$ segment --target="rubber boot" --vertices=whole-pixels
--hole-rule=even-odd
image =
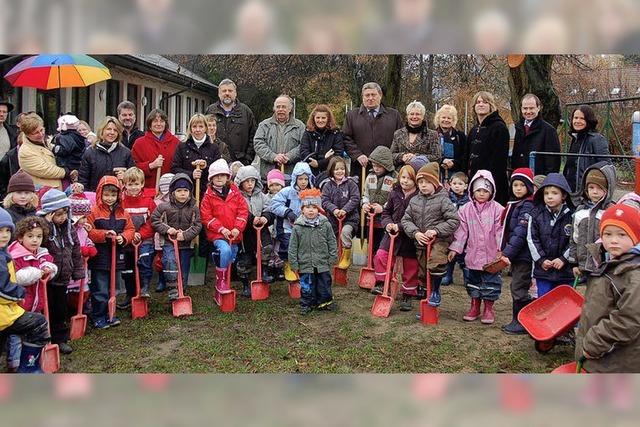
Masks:
[[[242,288],[242,290],[241,295],[246,298],[251,298],[251,291],[248,277],[246,276],[241,276]]]
[[[468,321],[476,321],[480,314],[480,310],[481,300],[478,298],[472,298],[471,302],[471,306],[468,312],[463,316],[463,320]]]
[[[447,286],[452,284],[453,282],[453,275],[455,267],[455,261],[453,261],[448,264],[447,265],[447,270],[445,275],[442,280],[441,285],[443,286]]]
[[[383,282],[377,281],[376,282],[374,286],[371,290],[371,293],[375,295],[382,295],[384,284]]]
[[[262,272],[262,281],[266,282],[266,283],[270,284],[274,282],[274,277],[272,273],[271,272],[272,269],[266,265],[263,265]]]
[[[442,276],[432,276],[431,284],[432,286],[431,294],[428,303],[430,306],[437,307],[440,305],[441,301],[440,289],[440,285],[442,280]]]
[[[512,320],[509,324],[505,325],[501,328],[504,333],[515,335],[522,335],[527,334],[527,332],[518,320],[518,315],[521,309],[528,304],[529,301],[513,301],[512,308],[513,315]]]
[[[340,259],[338,264],[338,268],[345,270],[349,268],[351,264],[351,248],[344,248],[342,252],[342,254],[341,259]]]
[[[17,371],[18,373],[37,374],[43,372],[40,366],[40,360],[43,347],[41,346],[36,346],[23,342],[22,347],[20,360],[20,364]]]
[[[151,296],[149,292],[150,279],[143,279],[141,285],[140,296],[144,298],[150,298]]]
[[[226,294],[231,292],[230,286],[227,280],[226,275],[226,269],[216,267],[216,289],[222,294]]]
[[[493,307],[494,301],[484,300],[484,309],[481,320],[481,323],[486,324],[490,324],[494,323],[495,319],[495,315],[493,309]]]
[[[291,268],[289,261],[285,261],[284,266],[284,276],[287,281],[292,282],[296,281],[299,279],[298,278]]]
[[[400,305],[400,311],[411,311],[412,309],[412,296],[408,294],[403,294],[402,301]]]

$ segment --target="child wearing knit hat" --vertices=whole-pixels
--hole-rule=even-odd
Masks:
[[[590,273],[576,339],[575,356],[576,360],[585,360],[583,368],[588,372],[601,373],[628,372],[640,372],[640,335],[637,330],[640,323],[640,237],[640,210],[627,205],[617,204],[605,210],[600,220],[600,232],[601,244],[591,244],[601,256],[594,271]]]
[[[292,270],[299,272],[301,292],[300,304],[301,308],[301,314],[305,315],[314,309],[325,310],[335,310],[336,306],[333,300],[331,289],[331,268],[337,261],[337,242],[331,225],[325,216],[321,215],[322,195],[318,189],[305,189],[300,192],[301,210],[302,214],[294,222],[288,247],[288,258]]]
[[[269,171],[267,175],[267,184],[268,192],[271,197],[280,191],[285,185],[285,176],[281,171],[277,169],[272,169],[274,170]]]
[[[14,224],[25,217],[35,215],[39,201],[32,178],[25,172],[20,170],[10,178],[7,190],[7,194],[3,202],[3,206],[11,216]]]

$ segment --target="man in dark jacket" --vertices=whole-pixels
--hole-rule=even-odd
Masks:
[[[516,131],[511,162],[511,169],[525,168],[529,167],[529,155],[532,151],[541,152],[549,152],[560,153],[560,142],[556,131],[553,126],[540,117],[541,104],[539,98],[533,94],[526,94],[522,99],[521,106],[521,110],[523,118],[515,124]],[[552,156],[536,155],[534,175],[547,175],[553,172],[558,172],[560,167],[561,156]]]
[[[143,131],[137,128],[136,123],[135,105],[131,102],[125,100],[118,105],[117,110],[117,115],[124,128],[121,143],[130,149],[131,149],[135,141],[140,137],[144,135]]]
[[[257,126],[255,117],[251,109],[245,104],[240,102],[237,98],[237,88],[235,83],[229,79],[223,79],[218,86],[218,90],[219,102],[208,106],[205,114],[210,114],[215,116],[218,123],[217,135],[220,140],[225,142],[229,148],[232,161],[239,161],[246,165],[251,164],[255,156],[255,152],[253,146],[253,142]]]
[[[16,146],[17,142],[17,137],[18,131],[16,127],[11,125],[7,122],[8,115],[14,108],[13,104],[5,100],[0,99],[0,158],[4,157],[5,153]]]
[[[386,108],[381,104],[382,96],[382,90],[376,82],[370,82],[363,85],[362,92],[363,105],[359,108],[349,111],[346,116],[343,128],[345,148],[352,159],[351,176],[360,176],[361,168],[366,168],[368,161],[368,157],[375,148],[382,145],[390,148],[394,132],[405,125],[399,112],[392,108]]]

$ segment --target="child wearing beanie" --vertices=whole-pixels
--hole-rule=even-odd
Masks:
[[[581,200],[574,214],[573,221],[573,230],[570,243],[570,260],[572,264],[577,264],[573,269],[573,273],[576,277],[583,276],[594,269],[593,260],[588,254],[587,245],[594,243],[598,240],[600,218],[605,210],[614,203],[612,199],[617,180],[614,166],[608,162],[598,162],[588,168],[583,176],[583,180]]]
[[[267,183],[268,193],[271,198],[280,191],[285,185],[285,176],[281,171],[277,169],[272,169],[274,170],[269,171],[267,175]]]
[[[481,318],[481,324],[492,324],[495,320],[495,315],[493,309],[494,302],[500,297],[502,282],[500,273],[488,273],[483,270],[484,266],[498,258],[500,248],[499,242],[502,231],[501,215],[504,209],[499,203],[494,200],[496,187],[491,173],[487,170],[480,169],[471,179],[469,187],[472,201],[463,206],[458,212],[460,219],[460,227],[456,230],[453,243],[449,247],[449,261],[453,260],[456,255],[465,252],[465,264],[469,270],[468,281],[465,285],[467,292],[471,299],[471,307],[463,317],[464,321],[475,321],[480,315],[481,302],[484,301],[484,308]]]
[[[533,204],[534,185],[533,180],[533,171],[528,168],[519,168],[514,170],[510,178],[511,198],[506,207],[502,216],[503,233],[501,239],[500,248],[502,252],[502,259],[511,265],[512,278],[511,285],[512,309],[512,319],[510,323],[502,327],[503,331],[509,334],[526,334],[526,331],[518,321],[518,315],[521,309],[529,303],[530,299],[528,291],[531,284],[532,262],[527,242],[527,228]]]
[[[10,178],[7,190],[7,194],[3,202],[3,206],[11,216],[14,224],[25,217],[35,215],[39,200],[36,192],[34,183],[30,175],[20,170]]]
[[[426,277],[427,269],[431,277],[432,292],[429,299],[429,304],[433,306],[439,306],[441,302],[440,289],[440,284],[447,268],[447,249],[460,222],[455,206],[450,200],[447,192],[439,181],[440,169],[438,162],[431,162],[419,169],[416,178],[419,194],[412,198],[401,220],[401,225],[405,234],[415,241],[418,252],[419,267],[423,273],[422,277]],[[430,258],[426,258],[426,245],[431,245]]]
[[[81,194],[73,194],[70,198],[70,210],[71,220],[73,225],[80,245],[80,249],[83,260],[83,265],[86,265],[88,259],[93,257],[98,253],[93,242],[88,236],[87,225],[87,218],[92,209],[92,204],[90,200],[86,198]],[[80,286],[84,286],[85,293],[89,291],[88,282],[88,269],[84,269],[84,277],[79,280],[71,280],[67,289],[67,296],[68,306],[72,308],[77,307],[77,298]]]
[[[300,277],[301,296],[300,300],[301,314],[306,315],[314,309],[323,310],[335,310],[336,306],[333,300],[331,289],[331,268],[337,261],[337,241],[327,217],[321,214],[322,195],[318,189],[305,189],[300,192],[301,215],[294,222],[288,247],[288,257],[292,270],[298,272]]]
[[[583,367],[587,372],[602,373],[636,373],[640,371],[640,286],[640,210],[627,205],[617,204],[605,210],[601,218],[599,227],[601,243],[591,244],[600,256],[595,265],[595,269],[590,273],[576,339],[575,356],[576,360],[585,360]]]

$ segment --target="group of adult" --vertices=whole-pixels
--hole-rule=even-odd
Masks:
[[[170,132],[168,115],[160,109],[153,109],[145,119],[146,131],[138,130],[135,106],[129,101],[120,102],[116,116],[107,116],[98,127],[95,138],[84,152],[79,170],[74,172],[58,166],[46,137],[43,120],[33,112],[19,114],[18,128],[5,122],[14,105],[0,99],[0,158],[9,166],[1,171],[9,176],[19,168],[31,175],[36,184],[61,188],[64,180],[77,180],[88,191],[95,191],[100,177],[113,174],[135,165],[145,173],[145,187],[154,188],[158,175],[170,172],[186,172],[206,185],[207,169],[200,170],[192,162],[202,158],[209,164],[222,156],[230,162],[238,161],[244,165],[255,164],[264,180],[271,169],[279,168],[290,174],[295,163],[301,160],[308,162],[315,174],[323,173],[331,156],[347,155],[351,157],[351,174],[358,177],[367,166],[371,152],[379,145],[390,147],[396,168],[409,163],[417,155],[442,164],[443,178],[460,170],[471,176],[480,169],[490,170],[496,182],[496,200],[504,204],[508,199],[509,131],[498,111],[495,97],[487,91],[477,92],[472,100],[474,124],[468,135],[457,129],[457,111],[453,105],[443,105],[435,113],[431,128],[427,122],[425,105],[418,101],[408,103],[405,121],[398,111],[382,104],[382,88],[373,81],[362,86],[362,105],[346,114],[344,125],[340,129],[328,105],[316,105],[305,124],[293,115],[294,101],[286,94],[276,97],[273,106],[273,115],[257,124],[252,109],[238,100],[236,83],[226,78],[218,86],[218,101],[207,108],[206,116],[196,113],[189,122],[186,141],[182,142]],[[557,130],[541,117],[542,104],[535,94],[527,94],[522,99],[522,117],[515,124],[516,131],[510,165],[512,169],[528,166],[531,151],[561,153]],[[591,107],[581,105],[572,112],[570,153],[599,155],[603,157],[568,157],[563,172],[574,191],[579,189],[583,172],[593,163],[606,159],[609,152],[607,139],[596,131],[597,120]],[[561,155],[537,155],[534,173],[543,175],[560,170]]]

